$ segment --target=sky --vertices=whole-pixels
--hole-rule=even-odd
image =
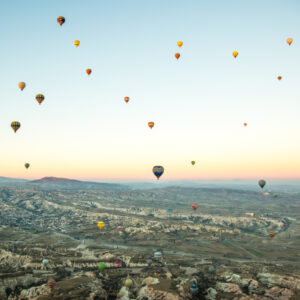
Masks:
[[[216,1],[180,0],[113,0],[109,1],[55,0],[12,0],[0,2],[1,69],[0,74],[1,87],[0,94],[0,176],[28,178],[51,176],[91,180],[156,180],[152,172],[153,165],[162,165],[166,169],[160,180],[243,179],[300,179],[300,71],[300,2],[287,0]],[[12,121],[20,121],[21,127],[15,134],[10,126]],[[39,93],[44,94],[45,100],[40,106],[34,98]],[[61,14],[67,21],[60,27],[56,20]],[[20,81],[27,83],[23,92],[17,87]],[[295,39],[290,47],[286,42],[288,36]],[[152,130],[146,125],[150,120],[156,123]],[[231,55],[235,49],[240,53],[236,59]],[[27,171],[24,166],[25,161],[32,164]],[[178,60],[173,56],[177,51],[182,55]],[[84,70],[88,68],[93,70],[89,77]],[[80,40],[80,46],[76,48],[73,40]],[[129,104],[124,102],[125,95],[130,97]],[[183,41],[183,47],[177,47],[177,41]],[[196,161],[195,167],[191,165],[191,159]],[[276,76],[283,76],[279,82]]]

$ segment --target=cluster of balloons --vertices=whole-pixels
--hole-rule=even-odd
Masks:
[[[178,41],[177,43],[178,47],[180,47],[181,48],[183,44],[183,42],[182,41]],[[180,53],[175,53],[175,58],[178,60],[180,57]]]

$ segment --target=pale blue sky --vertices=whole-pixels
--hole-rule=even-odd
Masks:
[[[1,153],[0,167],[2,176],[37,177],[50,175],[92,179],[119,178],[152,178],[152,165],[165,165],[165,178],[244,178],[249,171],[249,177],[300,177],[300,144],[299,140],[300,118],[300,57],[299,52],[300,26],[300,1],[176,1],[172,0],[138,1],[115,0],[105,1],[28,0],[24,1],[11,0],[0,3],[1,70],[0,115]],[[10,127],[10,122],[19,120],[22,127],[15,135]],[[35,99],[37,93],[45,94],[45,100],[40,107]],[[61,28],[55,20],[61,14],[67,19]],[[32,164],[31,173],[25,171],[23,165],[26,160]],[[22,80],[27,86],[22,93],[16,85]],[[155,121],[155,126],[152,131],[147,127],[147,121]],[[295,40],[289,48],[285,41],[290,36]],[[189,163],[192,159],[198,162],[192,171]],[[231,56],[234,50],[240,51],[237,60]],[[77,38],[82,44],[77,48],[72,44]],[[85,69],[91,67],[93,72],[88,78]],[[132,98],[128,104],[123,102],[124,95]],[[176,46],[178,39],[184,41],[181,49]],[[175,52],[182,53],[178,62],[174,57]],[[280,82],[276,79],[279,74],[284,78]],[[245,122],[249,123],[247,129],[241,125]]]

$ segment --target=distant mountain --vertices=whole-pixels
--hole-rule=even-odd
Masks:
[[[22,183],[24,183],[28,181],[29,180],[16,178],[4,177],[0,176],[0,183],[1,185],[6,184]]]
[[[40,179],[27,182],[26,186],[30,185],[31,187],[35,187],[43,189],[70,190],[128,190],[129,188],[128,186],[119,184],[103,183],[83,181],[76,180],[72,179],[52,177],[45,177]]]

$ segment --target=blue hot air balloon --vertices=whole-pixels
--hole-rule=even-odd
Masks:
[[[154,175],[157,177],[158,181],[160,177],[164,172],[164,168],[161,166],[154,166],[153,169],[153,171]]]
[[[199,289],[197,285],[196,284],[192,284],[190,287],[190,289],[191,293],[196,294],[197,293]]]

